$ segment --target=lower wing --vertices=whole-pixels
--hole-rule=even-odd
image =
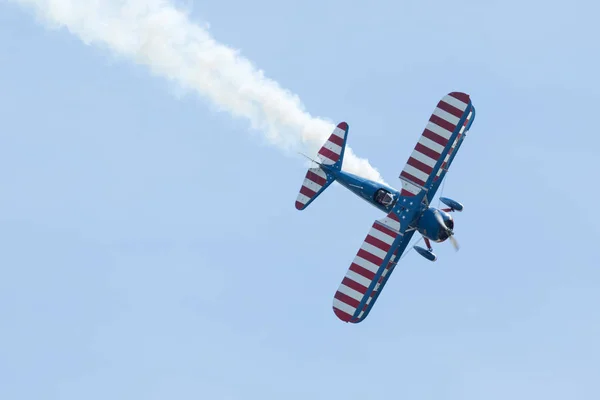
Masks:
[[[333,303],[333,310],[337,317],[344,322],[359,323],[365,319],[374,305],[380,293],[383,289],[393,270],[414,234],[414,230],[407,232],[399,232],[400,226],[395,215],[392,211],[387,217],[375,221],[334,296]]]

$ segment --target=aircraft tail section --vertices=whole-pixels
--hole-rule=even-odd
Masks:
[[[311,168],[307,171],[304,181],[295,203],[295,207],[299,210],[303,210],[313,201],[335,180],[335,175],[326,171],[329,169],[340,171],[342,166],[348,130],[348,124],[345,122],[340,122],[326,141],[317,154],[319,167]]]

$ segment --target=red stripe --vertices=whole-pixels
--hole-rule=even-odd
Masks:
[[[405,189],[402,189],[401,192],[401,196],[414,196],[412,197],[416,196],[415,194]]]
[[[419,179],[404,171],[402,171],[401,176],[419,185],[423,186],[425,183],[425,182]]]
[[[333,134],[329,137],[329,141],[337,145],[342,146],[344,139],[334,134]]]
[[[467,104],[469,103],[469,95],[464,93],[458,92],[453,92],[448,94],[451,96]]]
[[[407,164],[412,166],[421,171],[429,175],[433,170],[433,168],[416,159],[412,157],[410,157],[407,163]]]
[[[334,297],[342,302],[347,304],[353,307],[353,308],[357,308],[360,304],[360,301],[357,300],[339,291],[337,291]]]
[[[304,205],[305,204],[300,203],[302,202],[296,201],[295,204],[296,209],[300,210],[303,209]]]
[[[386,252],[388,252],[391,246],[391,245],[388,244],[370,235],[368,235],[365,240],[364,242],[365,242],[374,246]]]
[[[387,216],[388,218],[392,218],[391,219],[396,221],[399,222],[399,218],[394,212],[390,212]]]
[[[395,232],[384,225],[379,223],[375,223],[373,226],[373,228],[378,230],[382,232],[395,239],[396,235],[397,235]],[[392,212],[391,214],[396,217],[396,220],[399,221],[397,218],[396,214]]]
[[[305,186],[302,186],[301,190],[300,188],[300,193],[310,198],[314,197],[316,194],[316,192]]]
[[[425,129],[422,135],[427,138],[445,147],[447,145],[448,141],[448,140],[428,129]]]
[[[367,279],[372,281],[375,277],[375,273],[355,263],[352,263],[350,267],[349,266],[349,270],[353,271]]]
[[[344,277],[342,284],[357,291],[362,294],[366,293],[366,292],[368,288],[351,279],[347,277]]]
[[[349,322],[352,317],[352,315],[348,314],[341,310],[335,307],[333,307],[333,310],[337,317],[341,320],[345,322]]]
[[[309,170],[306,175],[306,178],[320,185],[320,186],[324,186],[326,182],[326,179],[313,172]]]
[[[437,107],[459,118],[461,118],[463,114],[463,113],[464,112],[450,104],[443,101],[443,100],[438,103]]]
[[[379,267],[383,263],[383,259],[380,258],[367,251],[360,249],[357,254],[357,256],[358,256],[368,261],[369,261]]]
[[[437,161],[439,159],[440,155],[440,154],[430,148],[425,146],[418,142],[414,149],[421,153],[426,155],[431,158]]]
[[[456,125],[444,119],[433,114],[432,114],[429,120],[437,125],[446,129],[451,132],[453,132],[456,127]]]
[[[325,147],[322,147],[318,153],[329,159],[335,162],[337,162],[339,159],[339,154],[337,154],[330,150]]]

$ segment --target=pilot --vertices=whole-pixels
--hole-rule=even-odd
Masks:
[[[382,200],[382,204],[383,204],[386,206],[388,206],[392,204],[393,202],[393,197],[391,194],[387,193],[385,193],[385,195]]]
[[[376,197],[376,201],[383,205],[388,206],[392,204],[394,199],[392,195],[384,190],[380,189],[377,193]]]

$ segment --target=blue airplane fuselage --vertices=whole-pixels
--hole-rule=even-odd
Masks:
[[[435,216],[436,211],[440,213],[444,221],[448,221],[451,226],[453,226],[453,218],[447,213],[433,207],[429,207],[422,202],[422,196],[406,197],[401,196],[399,191],[386,185],[340,170],[322,165],[321,166],[325,171],[335,177],[337,182],[373,206],[386,213],[390,213],[398,201],[408,199],[407,204],[413,208],[415,202],[420,203],[414,207],[415,212],[412,215],[411,225],[415,227],[424,237],[436,242],[442,242],[446,240],[448,236],[439,224]],[[393,201],[389,204],[385,204],[377,200],[377,194],[382,195],[386,193],[393,196]]]
[[[358,196],[383,212],[388,213],[391,211],[397,200],[400,196],[400,192],[388,186],[344,171],[331,168],[327,168],[327,166],[321,165],[321,168],[325,169],[330,174],[334,176],[337,182],[351,191]],[[394,196],[394,202],[390,205],[385,205],[375,200],[375,195],[378,190],[384,190]]]

